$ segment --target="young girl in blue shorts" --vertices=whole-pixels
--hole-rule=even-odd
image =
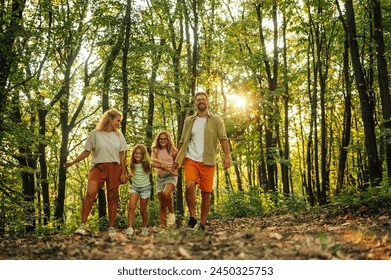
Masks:
[[[148,226],[148,211],[147,213],[148,204],[151,193],[151,183],[149,177],[152,170],[150,161],[148,153],[144,145],[140,144],[136,144],[133,148],[131,156],[130,165],[130,173],[127,179],[131,179],[131,186],[129,199],[128,206],[128,227],[125,234],[129,238],[133,237],[134,233],[134,229],[133,227],[135,216],[135,210],[140,197],[140,210],[142,221],[141,235],[147,235],[148,233],[147,224]]]
[[[173,205],[172,194],[176,189],[178,178],[178,173],[177,169],[173,169],[173,165],[177,152],[178,152],[174,145],[172,138],[169,132],[165,131],[161,131],[156,137],[152,146],[151,159],[154,164],[153,166],[157,168],[156,183],[157,187],[156,189],[160,204],[160,220],[162,229],[175,224],[175,215],[173,209]]]

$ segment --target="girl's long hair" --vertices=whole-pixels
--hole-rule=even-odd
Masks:
[[[175,145],[169,132],[167,131],[160,131],[155,138],[152,146],[152,150],[156,149],[158,151],[162,149],[162,148],[159,142],[159,139],[162,134],[166,135],[167,139],[167,151],[170,155],[175,147]]]
[[[150,158],[146,148],[143,144],[138,144],[133,147],[130,162],[130,169],[134,172],[136,163],[134,157],[134,153],[138,150],[140,150],[142,154],[142,158],[141,163],[144,170],[147,174],[150,174],[152,172],[152,168],[150,162]]]
[[[108,131],[108,127],[110,123],[110,120],[114,120],[116,117],[121,116],[122,119],[122,115],[118,110],[114,109],[109,109],[111,110],[107,110],[102,116],[99,122],[96,127],[96,130],[103,131]],[[119,133],[119,131],[117,128],[114,132]]]

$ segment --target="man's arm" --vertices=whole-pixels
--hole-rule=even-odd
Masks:
[[[223,166],[224,170],[228,169],[231,165],[231,158],[230,154],[229,141],[226,139],[224,139],[220,141],[221,146],[224,153],[223,164]]]

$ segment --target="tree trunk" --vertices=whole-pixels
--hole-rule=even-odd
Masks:
[[[21,169],[22,187],[24,198],[26,203],[23,207],[26,217],[26,221],[28,221],[26,224],[25,229],[27,233],[34,231],[36,226],[35,215],[35,205],[34,201],[35,195],[35,180],[36,158],[29,147],[30,143],[26,142],[20,141],[19,152],[15,157],[19,164],[20,169]],[[18,94],[15,94],[12,99],[13,106],[12,107],[11,119],[13,123],[17,124],[22,125],[22,115],[20,111],[20,98]]]
[[[313,97],[311,93],[312,91],[311,75],[310,74],[311,70],[310,63],[310,51],[308,51],[307,62],[307,75],[308,93],[308,97],[310,104],[310,114],[309,131],[307,143],[306,161],[307,171],[307,198],[311,206],[315,206],[315,197],[313,192],[313,188],[314,176],[316,181],[316,172],[314,172],[313,161],[317,161],[313,157],[313,150],[317,151],[313,147],[314,129],[316,132],[316,111],[314,107],[316,107],[316,96],[315,92]],[[310,46],[307,47],[310,49]],[[315,168],[316,170],[316,165]]]
[[[177,37],[174,25],[174,21],[170,21],[169,27],[171,47],[173,51],[172,61],[173,67],[173,74],[174,94],[177,98],[176,99],[177,123],[177,145],[180,140],[186,115],[186,110],[182,107],[180,86],[181,84],[181,56],[183,44],[184,37],[183,20],[183,16],[185,12],[183,0],[177,0],[175,12],[174,14],[178,16],[177,20],[179,25],[180,32]],[[179,214],[183,216],[184,212],[183,190],[182,179],[182,170],[183,169],[179,170],[178,180],[175,203],[176,203],[176,210]],[[170,15],[170,9],[166,6],[166,13]]]
[[[391,137],[389,132],[391,129],[391,105],[389,83],[387,63],[385,56],[385,47],[383,27],[382,20],[381,5],[380,0],[372,0],[373,11],[374,31],[374,38],[376,45],[377,64],[378,80],[379,87],[382,107],[383,117],[383,124],[385,131],[383,140],[385,144],[387,169],[388,178],[391,178]]]
[[[4,120],[9,117],[6,117],[7,103],[8,105],[7,96],[7,83],[11,67],[14,61],[14,48],[13,48],[15,40],[18,38],[19,34],[22,30],[21,23],[23,16],[23,12],[25,8],[26,0],[13,0],[12,3],[12,10],[9,12],[9,22],[2,21],[8,17],[3,13],[0,18],[0,50],[1,48],[0,57],[0,125],[0,145],[2,145],[3,137],[6,128]],[[2,1],[2,6],[5,4]],[[2,8],[3,12],[4,6]]]
[[[275,193],[277,184],[276,179],[277,172],[276,153],[275,154],[276,144],[275,119],[274,115],[279,113],[276,107],[276,101],[273,93],[276,91],[278,74],[278,36],[277,13],[277,5],[276,0],[272,0],[273,32],[273,65],[271,66],[267,58],[267,54],[263,52],[263,61],[266,70],[268,81],[268,93],[266,97],[269,104],[266,109],[267,126],[265,129],[266,142],[265,140],[266,147],[267,167],[267,190]],[[260,43],[263,50],[266,50],[266,46],[265,41],[263,27],[263,19],[262,10],[263,4],[256,4],[256,9],[258,24],[258,28]]]
[[[289,68],[287,60],[287,52],[286,37],[287,21],[286,12],[284,9],[283,16],[283,24],[282,28],[283,34],[283,61],[284,69],[283,67],[284,76],[283,74],[284,80],[284,94],[282,98],[283,102],[284,110],[284,137],[283,162],[281,166],[282,175],[283,191],[287,195],[290,191],[289,181],[290,171],[290,156],[289,133],[289,94],[288,71]]]
[[[337,194],[340,193],[343,188],[344,184],[345,173],[348,151],[347,149],[350,143],[351,139],[352,112],[351,111],[351,82],[349,70],[349,52],[348,33],[346,23],[342,15],[338,1],[336,2],[340,15],[339,17],[342,25],[345,31],[345,36],[343,58],[343,82],[345,91],[344,100],[344,111],[343,130],[342,137],[339,154],[338,170],[336,192]]]
[[[126,13],[124,21],[125,27],[125,34],[124,45],[122,50],[123,54],[122,65],[122,91],[123,111],[122,109],[123,118],[121,124],[121,129],[122,133],[126,138],[127,119],[129,107],[129,96],[128,69],[127,71],[129,48],[130,42],[131,20],[132,0],[127,0]]]
[[[48,174],[47,170],[46,149],[46,144],[41,141],[38,145],[39,152],[40,174],[40,182],[42,190],[43,206],[44,217],[43,222],[45,226],[50,220],[51,215],[50,212],[50,198],[49,193]],[[39,109],[38,111],[39,123],[39,135],[44,136],[46,135],[46,118],[47,110],[43,110]]]
[[[373,115],[374,112],[372,103],[369,98],[368,93],[370,89],[365,78],[362,65],[360,59],[359,49],[357,39],[355,18],[352,0],[345,0],[345,6],[347,19],[348,33],[350,51],[357,89],[359,93],[361,108],[362,119],[364,124],[365,144],[368,160],[370,183],[373,186],[378,186],[382,180],[382,173],[381,162],[380,164],[377,148],[377,141],[375,131],[375,123]]]

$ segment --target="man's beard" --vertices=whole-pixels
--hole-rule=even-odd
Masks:
[[[207,110],[207,106],[203,104],[201,104],[197,106],[197,108],[198,110],[203,112]]]

